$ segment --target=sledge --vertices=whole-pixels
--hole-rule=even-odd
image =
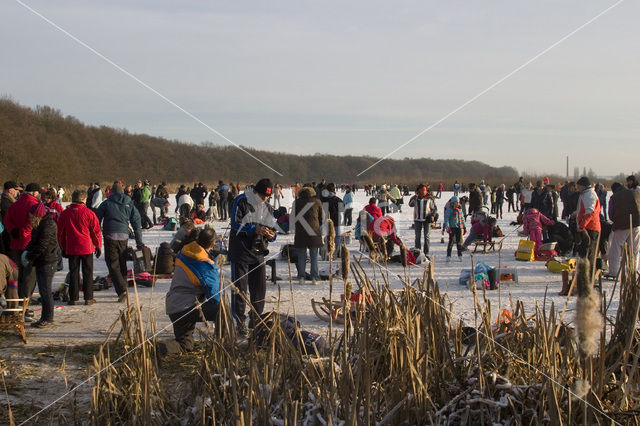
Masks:
[[[482,249],[482,253],[496,252],[496,245],[499,252],[502,248],[504,238],[497,241],[473,241],[474,247],[474,253],[481,249]]]
[[[317,301],[312,298],[311,301],[312,308],[317,317],[321,320],[327,322],[333,322],[341,324],[344,324],[345,319],[344,316],[344,302],[340,302],[336,301],[332,302],[326,298],[322,296],[322,301]]]
[[[25,317],[27,309],[29,305],[30,298],[25,298],[21,299],[5,299],[10,304],[18,305],[12,308],[4,309],[2,315],[0,315],[0,327],[5,328],[15,328],[21,336],[22,340],[26,344],[27,342],[25,330]]]

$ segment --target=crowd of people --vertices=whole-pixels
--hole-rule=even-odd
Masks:
[[[611,187],[612,194],[607,202],[608,191],[600,184],[593,185],[588,177],[555,185],[546,178],[533,184],[521,178],[511,185],[461,184],[456,181],[450,189],[454,194],[446,203],[441,218],[436,204],[446,187],[441,183],[433,190],[428,184],[418,184],[412,194],[407,185],[338,185],[324,180],[285,187],[265,178],[241,191],[240,185],[221,182],[210,190],[202,183],[179,187],[175,196],[179,227],[167,249],[173,253],[174,271],[170,289],[166,296],[166,311],[174,325],[175,340],[161,347],[164,354],[192,349],[196,321],[214,319],[219,311],[221,287],[216,259],[220,239],[211,227],[197,227],[215,220],[229,222],[228,260],[231,266],[231,279],[236,289],[231,295],[231,309],[239,335],[246,335],[263,314],[266,289],[265,257],[269,252],[269,244],[281,233],[294,233],[290,255],[296,266],[298,284],[322,282],[318,263],[330,233],[334,233],[338,243],[352,232],[371,250],[378,250],[389,260],[396,245],[409,251],[413,259],[429,257],[432,228],[441,223],[442,243],[448,233],[447,262],[451,259],[454,245],[459,259],[474,241],[490,241],[501,233],[496,224],[503,216],[503,203],[508,202],[507,212],[516,212],[523,231],[535,245],[536,253],[547,241],[555,241],[565,251],[591,260],[608,259],[608,275],[617,276],[624,243],[633,246],[637,266],[640,249],[640,190],[635,176],[629,176],[625,185],[614,183]],[[137,250],[144,247],[142,230],[170,223],[169,190],[165,182],[153,187],[147,179],[130,186],[116,180],[103,192],[99,183],[92,183],[87,190],[73,189],[70,204],[63,210],[64,188],[43,188],[35,182],[24,186],[13,181],[5,182],[0,205],[2,230],[0,243],[2,274],[0,300],[31,297],[37,284],[42,306],[41,317],[31,325],[44,329],[53,323],[52,279],[65,257],[69,261],[69,305],[79,303],[81,285],[85,305],[93,305],[93,259],[103,256],[119,302],[127,299],[127,265],[129,240],[133,238]],[[407,206],[413,210],[414,247],[408,248],[398,235],[393,214],[401,211],[407,196]],[[360,188],[371,198],[353,220],[354,195]],[[284,205],[284,190],[290,190],[294,201],[290,207]],[[310,273],[305,270],[309,259]]]

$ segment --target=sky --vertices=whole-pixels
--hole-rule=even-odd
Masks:
[[[49,105],[90,125],[104,125],[181,141],[229,144],[221,135],[238,145],[297,154],[325,153],[385,156],[429,127],[434,127],[394,153],[390,158],[423,157],[482,161],[494,166],[511,166],[523,173],[564,174],[568,155],[571,175],[574,167],[592,169],[603,177],[640,170],[640,24],[640,2],[626,0],[557,45],[548,49],[617,1],[568,0],[436,1],[194,1],[137,1],[3,0],[0,5],[0,94],[26,106]],[[24,7],[21,1],[126,71],[129,76]],[[526,66],[518,68],[547,49],[545,53]],[[131,74],[154,90],[132,79]]]

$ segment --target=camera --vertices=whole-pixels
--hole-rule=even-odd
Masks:
[[[268,240],[264,235],[255,234],[252,241],[251,251],[255,254],[265,256],[269,254],[268,245]],[[274,232],[275,232],[275,228],[268,228]]]

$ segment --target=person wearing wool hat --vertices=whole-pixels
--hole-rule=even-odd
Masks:
[[[58,245],[57,238],[57,227],[52,215],[48,214],[45,206],[41,202],[31,206],[29,210],[29,216],[33,230],[31,235],[31,239],[22,255],[21,260],[24,266],[32,265],[35,269],[36,280],[42,303],[42,312],[40,320],[32,324],[32,327],[43,328],[50,326],[53,322],[53,297],[51,288],[53,277],[56,271]]]
[[[577,249],[580,256],[588,258],[593,263],[597,255],[598,242],[601,230],[600,218],[601,206],[597,195],[588,177],[584,176],[577,181],[577,187],[580,194],[576,211],[570,216],[576,219],[576,231],[582,235],[582,242]]]
[[[273,208],[267,202],[272,195],[273,185],[270,179],[265,178],[258,181],[255,185],[236,197],[233,202],[231,215],[229,243],[229,259],[231,263],[231,276],[235,286],[245,295],[249,292],[251,308],[249,325],[250,329],[257,324],[258,316],[263,313],[266,290],[266,281],[264,257],[268,252],[268,243],[276,239],[275,228],[276,223]],[[238,334],[246,336],[248,332],[245,322],[246,318],[245,312],[246,308],[245,297],[232,293],[231,300],[232,314],[236,322]]]

